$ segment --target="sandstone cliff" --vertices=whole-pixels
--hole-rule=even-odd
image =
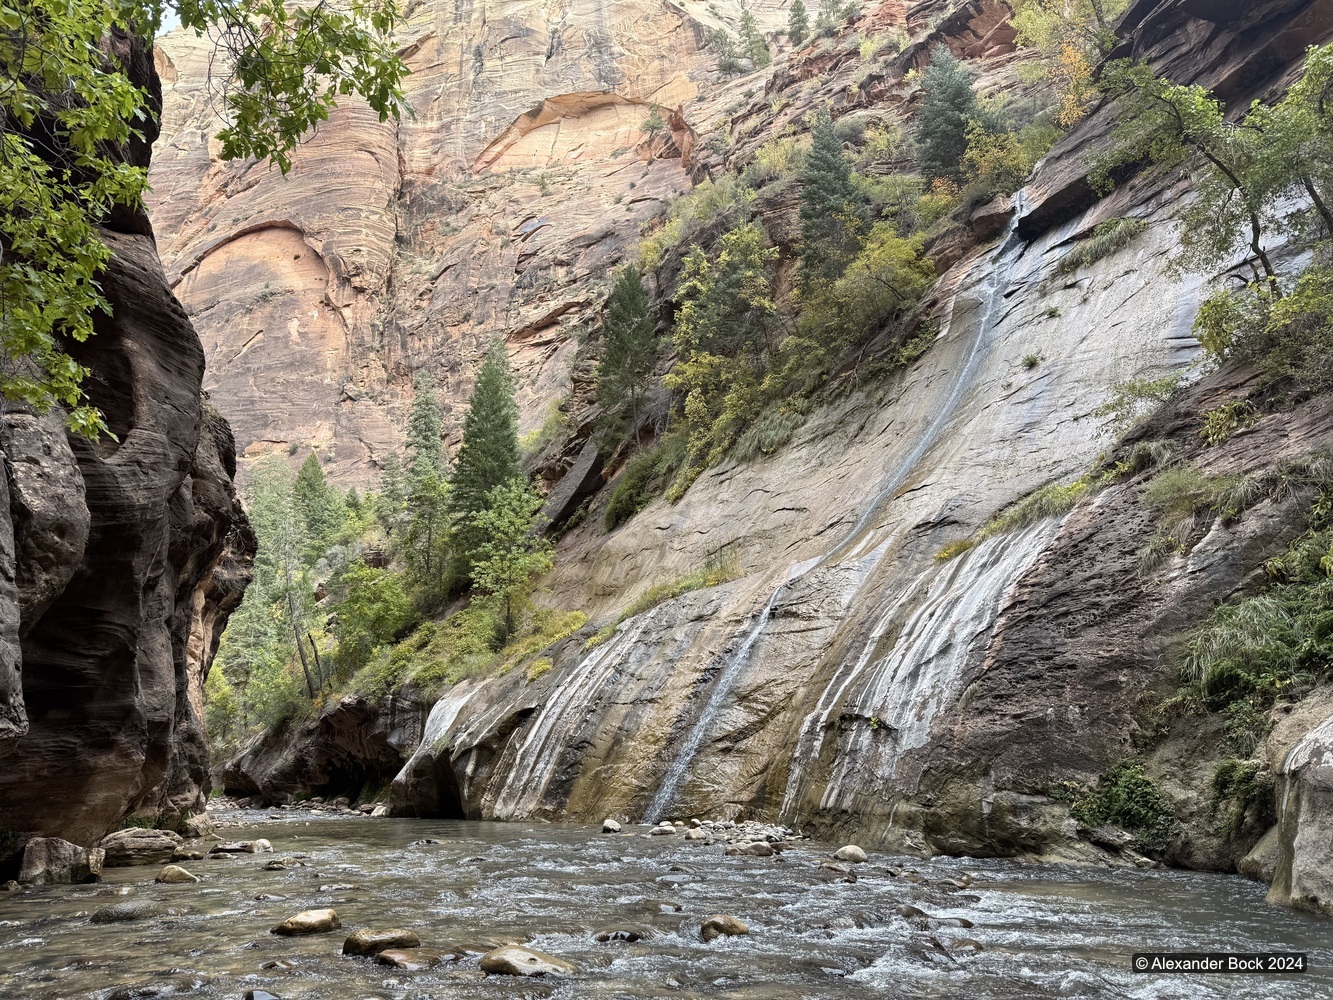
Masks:
[[[747,814],[911,851],[1106,859],[1055,792],[1062,782],[1089,783],[1132,753],[1145,754],[1181,822],[1161,856],[1194,867],[1233,869],[1264,830],[1219,831],[1204,800],[1219,734],[1151,711],[1176,686],[1172,652],[1186,627],[1219,601],[1255,586],[1257,569],[1300,531],[1308,495],[1273,497],[1236,520],[1203,523],[1186,548],[1145,571],[1135,555],[1153,529],[1142,496],[1150,474],[1132,472],[1070,511],[985,540],[950,561],[935,555],[1039,487],[1075,480],[1105,458],[1112,441],[1095,412],[1117,382],[1183,372],[1193,384],[1136,434],[1218,473],[1260,473],[1333,442],[1333,413],[1325,400],[1260,422],[1206,452],[1199,441],[1199,412],[1249,393],[1251,373],[1230,370],[1198,379],[1191,325],[1210,276],[1178,276],[1168,269],[1184,187],[1177,176],[1148,176],[1099,201],[1087,183],[1085,157],[1107,134],[1112,114],[1103,108],[1055,147],[1016,202],[934,250],[944,272],[927,308],[940,333],[927,355],[891,380],[828,401],[777,455],[707,471],[675,506],[659,500],[609,535],[599,528],[606,494],[594,497],[586,521],[564,537],[545,601],[590,612],[590,629],[548,651],[555,668],[532,682],[521,672],[458,684],[432,708],[417,749],[394,783],[394,809],[406,813],[518,818]],[[596,280],[634,234],[604,202],[628,160],[638,181],[626,218],[645,184],[655,200],[689,180],[678,164],[613,157],[623,139],[564,147],[565,115],[611,122],[624,98],[619,83],[594,116],[583,85],[536,96],[526,122],[506,118],[464,147],[475,179],[401,174],[397,242],[421,248],[420,225],[461,227],[413,280],[406,252],[384,249],[395,279],[375,285],[359,263],[320,272],[271,315],[257,302],[252,326],[279,321],[290,353],[324,313],[383,317],[394,335],[350,349],[383,397],[343,379],[340,359],[313,389],[251,418],[256,449],[302,437],[338,446],[331,464],[349,477],[394,440],[362,430],[396,407],[389,390],[417,360],[448,372],[455,406],[465,397],[471,361],[484,337],[504,329],[528,389],[527,426],[570,384],[571,327],[585,321],[604,289]],[[673,142],[697,174],[742,169],[757,147],[810,107],[830,102],[840,118],[870,107],[912,113],[903,77],[940,40],[976,62],[983,88],[1018,87],[1020,59],[1002,5],[979,1],[885,6],[865,17],[916,26],[916,43],[865,77],[847,52],[807,50],[760,76],[710,88],[682,110],[693,133]],[[1308,45],[1333,38],[1325,3],[1283,0],[1247,5],[1144,1],[1129,10],[1120,53],[1147,59],[1176,79],[1211,86],[1235,108],[1280,90]],[[377,722],[353,701],[298,734],[294,759],[270,742],[233,767],[228,783],[270,799],[358,782],[366,764],[325,739],[363,748],[380,769],[403,744],[391,704]],[[306,248],[344,245],[339,262],[376,245],[359,224],[287,222],[318,205],[210,166],[217,183],[265,203],[265,249],[238,250],[231,277],[252,280],[259,257],[304,275]],[[1301,813],[1280,827],[1293,897],[1314,883],[1298,858],[1296,830],[1325,808],[1325,735],[1302,742],[1327,714],[1319,691],[1292,712],[1304,725],[1276,726],[1264,752],[1287,767]],[[681,597],[625,622],[606,644],[585,650],[585,639],[645,590],[722,557],[743,567],[739,581]],[[237,364],[265,340],[234,341],[242,308],[217,276],[199,284],[195,310]],[[1128,247],[1093,263],[1063,270],[1072,248],[1099,223],[1130,215],[1147,227]],[[187,300],[193,272],[247,238],[257,215],[224,240],[191,230],[185,212],[176,260]],[[781,249],[790,252],[792,204],[758,204]],[[335,401],[341,425],[315,430],[316,391]],[[334,333],[320,357],[331,358],[356,338]],[[615,474],[584,453],[589,483]],[[559,190],[561,213],[543,213],[545,190]],[[163,180],[160,211],[181,211]],[[295,405],[310,409],[265,438]],[[286,375],[292,353],[266,356]]]
[[[52,835],[90,845],[134,811],[177,825],[202,810],[209,781],[202,713],[202,684],[227,615],[242,597],[254,544],[233,488],[235,452],[228,424],[201,397],[204,358],[197,335],[167,286],[146,214],[120,211],[100,233],[115,254],[101,282],[114,313],[98,318],[95,336],[69,350],[93,372],[86,389],[116,437],[93,442],[67,434],[59,413],[38,416],[13,408],[4,411],[0,439],[5,474],[0,483],[0,723],[0,827],[8,832],[6,849],[28,835]],[[158,95],[150,49],[119,35],[113,42],[137,84]],[[147,166],[149,145],[139,142],[125,152],[130,163]]]

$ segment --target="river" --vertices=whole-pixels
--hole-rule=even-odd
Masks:
[[[0,990],[4,997],[115,1000],[162,996],[240,1000],[248,990],[265,990],[285,1000],[594,998],[726,998],[736,1000],[875,997],[1013,999],[1033,997],[1227,998],[1333,997],[1333,923],[1263,904],[1264,887],[1241,878],[1175,871],[1116,870],[969,859],[920,860],[871,853],[852,884],[821,864],[834,846],[806,842],[773,858],[727,857],[721,845],[704,846],[630,827],[619,836],[571,825],[382,819],[340,819],[250,812],[224,814],[227,838],[267,838],[275,853],[183,863],[204,881],[183,885],[155,885],[156,866],[106,869],[101,885],[37,887],[0,895]],[[1143,950],[1307,951],[1311,970],[1296,976],[1153,976],[1130,971],[1130,954]],[[339,954],[346,933],[359,926],[410,928],[426,946],[470,951],[460,962],[414,973]],[[578,974],[560,979],[483,978],[477,954],[506,940],[522,942],[576,964]],[[343,930],[297,938],[274,937],[268,928],[299,910],[331,906],[338,910]],[[93,924],[93,911],[126,898],[154,900],[173,912],[133,922]],[[714,912],[734,915],[749,925],[750,934],[703,943],[700,922]],[[646,933],[642,941],[598,943],[596,931],[620,928]],[[263,870],[277,858],[291,859],[286,871]]]

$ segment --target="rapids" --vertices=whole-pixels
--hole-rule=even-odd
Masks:
[[[1173,871],[1103,870],[976,859],[915,859],[872,854],[851,885],[820,865],[831,846],[807,842],[774,858],[725,857],[720,845],[700,846],[676,837],[601,834],[589,827],[388,819],[322,819],[302,814],[218,813],[236,826],[223,831],[228,838],[268,838],[276,853],[183,863],[204,881],[190,885],[155,885],[156,866],[107,869],[102,885],[40,887],[0,895],[0,992],[9,999],[175,996],[238,1000],[249,990],[265,990],[285,1000],[593,998],[727,998],[753,1000],[866,997],[1019,999],[1032,997],[1199,998],[1312,998],[1333,996],[1333,939],[1326,921],[1263,904],[1264,887],[1240,878]],[[1130,954],[1140,950],[1305,951],[1312,970],[1298,976],[1150,976],[1130,972]],[[410,928],[430,947],[474,951],[459,964],[414,974],[339,954],[345,935],[358,926]],[[476,952],[513,939],[577,964],[578,974],[560,979],[481,978]],[[343,930],[297,938],[270,936],[269,927],[299,910],[327,906],[337,909]],[[174,914],[125,923],[91,924],[92,911],[126,897],[159,902]],[[736,915],[750,926],[750,935],[702,943],[699,923],[714,912]],[[631,926],[651,933],[639,943],[597,943],[596,930]],[[265,872],[265,862],[298,855],[304,866]],[[903,905],[915,907],[932,919],[903,915]]]

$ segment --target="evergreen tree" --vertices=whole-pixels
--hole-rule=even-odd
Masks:
[[[842,10],[837,0],[821,0],[815,22],[815,35],[822,37],[829,37],[835,33],[838,24],[842,19]]]
[[[305,537],[304,559],[313,565],[334,542],[346,518],[346,512],[340,496],[327,485],[318,456],[312,451],[300,468],[293,489],[293,505],[303,524]]]
[[[395,452],[388,455],[382,462],[381,471],[380,490],[376,506],[376,515],[386,531],[391,531],[396,527],[399,516],[406,507],[409,490],[406,473],[399,455]]]
[[[497,486],[521,476],[520,455],[517,431],[517,409],[514,399],[514,388],[503,341],[497,340],[489,350],[478,377],[464,422],[463,441],[457,456],[448,508],[454,531],[454,551],[460,576],[470,579],[483,536],[474,524],[474,515],[487,508],[487,494]]]
[[[820,112],[813,121],[811,146],[805,158],[800,210],[802,228],[801,277],[802,287],[809,288],[817,280],[837,279],[858,249],[858,238],[865,225],[864,213],[851,177],[851,168],[836,137],[831,119],[827,112]]]
[[[410,453],[410,470],[415,479],[429,474],[440,475],[445,465],[445,458],[442,440],[442,427],[441,410],[433,377],[423,369],[413,379],[414,395],[407,432],[407,447]]]
[[[657,359],[658,341],[648,295],[643,285],[641,273],[635,265],[629,265],[619,272],[607,304],[603,328],[603,352],[597,370],[597,400],[606,412],[617,437],[622,433],[627,409],[631,434],[639,427],[639,406]]]
[[[716,56],[717,60],[716,67],[719,73],[726,75],[737,75],[741,70],[739,53],[735,37],[724,28],[711,30],[706,41],[706,48]]]
[[[757,21],[752,11],[747,7],[742,14],[738,26],[738,36],[741,55],[750,59],[756,69],[766,68],[771,62],[771,56],[767,44],[759,30]]]
[[[793,0],[789,13],[787,33],[790,43],[794,46],[800,46],[809,35],[809,26],[807,9],[801,0]]]
[[[962,179],[961,163],[967,147],[967,127],[970,121],[978,117],[978,108],[970,73],[944,44],[938,44],[931,52],[931,63],[921,78],[926,97],[917,113],[916,138],[920,147],[921,172],[927,179],[944,178],[960,183]]]
[[[488,492],[484,508],[474,513],[470,519],[470,526],[480,540],[474,555],[473,577],[478,590],[499,604],[500,634],[497,641],[502,645],[517,632],[526,609],[533,578],[551,568],[553,545],[539,533],[543,499],[520,478],[513,478]]]

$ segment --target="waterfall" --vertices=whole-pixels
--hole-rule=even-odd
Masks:
[[[1017,226],[1023,211],[1024,199],[1022,190],[1015,195],[1015,211],[1006,236],[986,278],[983,310],[966,359],[942,404],[911,450],[896,464],[854,525],[822,556],[788,569],[761,611],[752,629],[718,672],[714,687],[690,732],[668,766],[661,784],[645,814],[645,822],[657,822],[675,798],[707,733],[748,660],[749,655],[763,633],[783,592],[794,582],[841,555],[854,542],[896,492],[950,424],[958,406],[970,388],[986,352],[988,337],[1010,284],[1013,268],[1026,246],[1017,235]]]
[[[550,694],[547,702],[530,726],[501,788],[497,794],[492,812],[496,819],[512,819],[530,815],[537,807],[558,765],[561,752],[571,744],[567,737],[593,714],[591,704],[596,693],[605,689],[656,614],[655,609],[640,616],[574,666]]]
[[[854,795],[869,774],[887,784],[895,776],[903,753],[926,745],[936,714],[962,694],[970,654],[989,637],[1015,582],[1029,569],[1047,545],[1059,522],[1049,519],[1011,536],[992,537],[939,569],[929,567],[899,594],[876,624],[859,657],[837,672],[812,713],[803,721],[782,806],[782,815],[791,815],[809,766],[818,763],[824,742],[840,718],[855,718],[862,723],[837,735],[837,752],[825,784],[819,808],[833,810],[850,807],[847,784]],[[887,653],[876,658],[878,643],[901,620],[901,628]],[[903,611],[913,609],[903,622]]]

